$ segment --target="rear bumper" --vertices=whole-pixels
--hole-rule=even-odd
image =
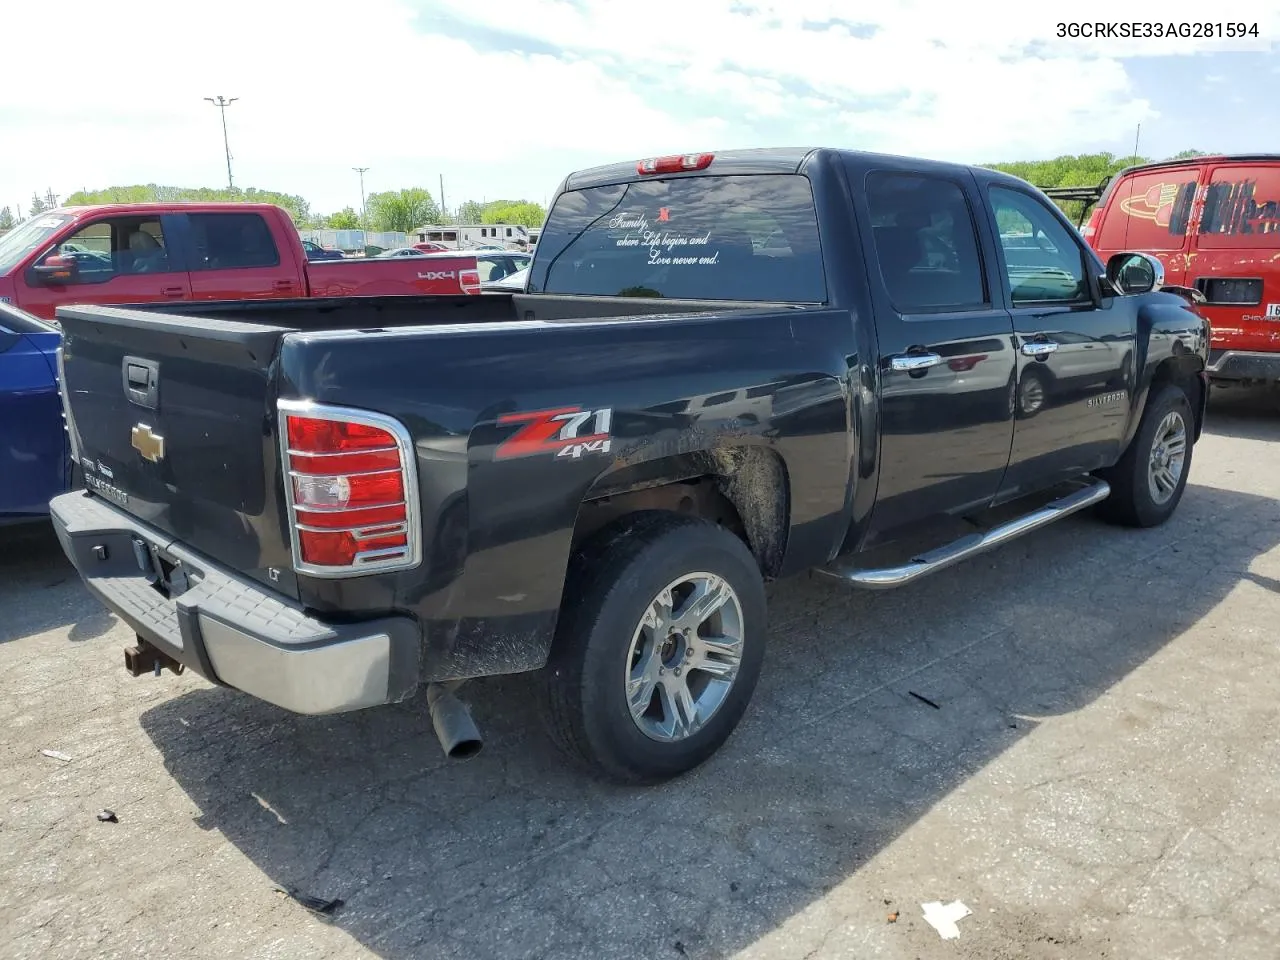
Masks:
[[[51,504],[51,518],[62,547],[92,593],[141,637],[210,681],[237,689],[298,714],[339,713],[407,699],[419,685],[420,629],[413,618],[396,616],[344,625],[321,621],[285,599],[240,578],[97,498],[77,491],[56,497]],[[155,576],[146,565],[156,547],[188,576],[186,589],[177,586],[169,597],[153,584]]]
[[[1210,350],[1209,364],[1205,369],[1211,378],[1217,380],[1245,380],[1280,381],[1280,353],[1228,350]]]

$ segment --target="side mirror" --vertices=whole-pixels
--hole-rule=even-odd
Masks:
[[[78,272],[78,262],[75,258],[56,254],[47,255],[39,264],[32,267],[31,271],[35,279],[39,282],[46,285],[57,285],[74,282]]]
[[[1163,264],[1154,255],[1138,252],[1122,252],[1111,256],[1107,263],[1105,277],[1109,285],[1120,295],[1134,295],[1146,293],[1160,288],[1164,285],[1165,273]]]

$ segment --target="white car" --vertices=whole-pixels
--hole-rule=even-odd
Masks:
[[[500,279],[481,283],[481,292],[512,293],[521,293],[525,291],[529,272],[529,268],[525,267]]]
[[[402,247],[385,250],[374,257],[376,258],[424,258],[432,255],[411,247]],[[457,256],[457,252],[450,251],[448,256]]]

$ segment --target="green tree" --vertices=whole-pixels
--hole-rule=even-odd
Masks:
[[[324,226],[330,229],[345,230],[360,229],[360,216],[349,206],[340,211],[329,215],[325,220]]]
[[[66,201],[68,205],[111,203],[136,203],[185,201],[208,202],[246,202],[274,204],[286,210],[297,225],[305,225],[311,218],[308,202],[301,196],[256,188],[192,188],[147,184],[139,185],[113,186],[97,190],[81,191],[72,194]]]
[[[477,201],[469,200],[460,204],[457,209],[457,221],[462,224],[476,224],[484,222],[483,217],[485,206]]]
[[[1038,187],[1096,187],[1129,165],[1150,162],[1151,157],[1117,156],[1107,152],[1093,154],[1065,155],[1049,160],[994,163],[981,164],[986,167],[1014,175]],[[1059,207],[1074,220],[1082,218],[1090,204],[1077,201],[1057,201]],[[1185,150],[1167,159],[1184,159],[1206,155],[1198,150]]]
[[[480,222],[491,224],[516,224],[531,228],[541,227],[546,217],[546,211],[540,204],[525,200],[510,201],[498,200],[485,204]]]
[[[370,222],[375,230],[409,233],[419,226],[439,221],[440,211],[430,192],[423,188],[415,187],[400,190],[375,193],[368,196],[367,201]]]
[[[16,224],[15,218],[9,207],[0,208],[0,230],[8,230],[13,228]]]
[[[37,193],[33,193],[32,200],[29,209],[28,217],[34,217],[39,214],[44,212],[47,208],[45,202]]]

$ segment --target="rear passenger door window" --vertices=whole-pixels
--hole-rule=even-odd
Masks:
[[[1083,249],[1072,233],[1040,200],[1020,191],[993,186],[990,195],[1013,306],[1036,304],[1079,303],[1091,299],[1085,270]]]
[[[990,301],[986,287],[973,212],[959,184],[937,177],[875,171],[867,176],[866,187],[875,249],[882,279],[895,309],[904,314],[988,309]]]
[[[272,267],[279,265],[280,257],[270,230],[262,216],[256,213],[198,213],[189,215],[193,252],[191,270],[198,271]]]

